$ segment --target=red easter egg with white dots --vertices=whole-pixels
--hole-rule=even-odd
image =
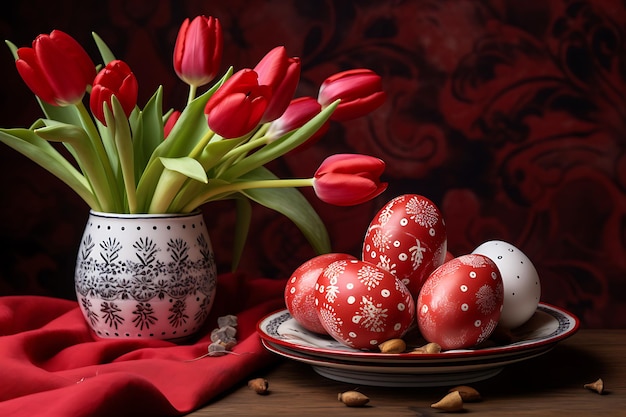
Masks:
[[[468,348],[478,345],[490,337],[500,318],[504,297],[502,277],[495,263],[487,257],[479,254],[466,254],[453,259],[438,267],[426,280],[417,299],[417,321],[421,334],[427,341],[438,343],[444,350]]]
[[[326,267],[330,264],[338,260],[345,259],[356,259],[354,256],[342,253],[330,253],[317,256],[308,260],[299,266],[291,275],[285,287],[284,295],[286,307],[291,315],[302,327],[315,333],[326,334],[326,331],[322,325],[317,314],[315,306],[315,287],[317,279]]]
[[[447,253],[447,233],[442,215],[438,207],[430,200],[423,196],[415,194],[406,194],[397,197],[388,202],[376,215],[370,224],[366,232],[362,249],[362,260],[372,263],[390,272],[400,279],[408,288],[416,299],[425,280],[433,270],[444,263]]]
[[[406,286],[391,273],[370,263],[359,260],[340,260],[329,265],[317,279],[315,295],[316,310],[321,322],[328,334],[341,343],[350,347],[363,350],[371,350],[377,348],[378,344],[390,339],[402,337],[414,322],[415,316],[415,302]]]

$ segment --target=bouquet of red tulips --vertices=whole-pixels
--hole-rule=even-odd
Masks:
[[[310,179],[280,179],[265,168],[265,164],[324,134],[331,120],[342,121],[364,116],[382,104],[385,98],[380,77],[368,69],[356,69],[332,75],[321,84],[318,97],[294,97],[302,68],[298,57],[288,57],[284,47],[277,47],[268,52],[255,67],[235,71],[231,68],[217,80],[222,54],[222,31],[219,20],[212,17],[198,16],[192,20],[186,19],[180,27],[173,55],[174,69],[181,80],[189,85],[189,98],[185,109],[163,112],[161,87],[141,109],[137,104],[138,82],[128,65],[115,57],[103,40],[93,34],[104,64],[96,66],[85,50],[70,35],[57,30],[37,36],[30,47],[19,48],[6,41],[14,56],[18,72],[39,101],[44,115],[29,128],[0,129],[0,140],[40,165],[66,183],[95,211],[121,213],[177,213],[194,211],[207,202],[222,199],[236,199],[238,214],[249,216],[251,200],[286,215],[300,228],[317,251],[329,251],[328,235],[318,215],[297,188],[312,186],[320,200],[340,206],[358,204],[379,195],[387,186],[379,180],[385,166],[379,158],[356,154],[329,155]],[[68,160],[57,147],[61,142],[72,157]],[[215,82],[199,95],[198,89]]]

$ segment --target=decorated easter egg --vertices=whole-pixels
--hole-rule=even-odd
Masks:
[[[424,281],[432,271],[443,263],[447,254],[447,236],[444,220],[440,211],[436,205],[426,197],[415,194],[404,194],[393,199],[380,209],[371,222],[366,232],[362,248],[362,260],[372,263],[390,272],[401,280],[408,288],[413,296],[416,298]]]
[[[373,264],[359,260],[339,260],[329,265],[317,279],[315,295],[316,310],[321,322],[327,333],[342,344],[358,349],[367,350],[375,349],[381,343],[390,339],[402,337],[414,322],[415,314],[414,300],[406,286],[391,273]]]
[[[489,338],[498,324],[503,304],[503,282],[496,264],[486,256],[475,254],[466,254],[453,259],[443,264],[430,274],[423,286],[417,300],[417,320],[420,332],[427,341],[438,343],[444,350],[474,347]]]
[[[529,258],[519,249],[508,242],[494,240],[485,242],[476,248],[472,253],[481,254],[488,257],[497,265],[502,277],[504,289],[504,302],[499,324],[504,328],[512,329],[518,327],[528,321],[536,311],[541,295],[541,286],[538,272]]]
[[[285,303],[289,312],[296,322],[306,329],[321,334],[326,334],[326,331],[321,324],[316,311],[315,304],[315,287],[317,279],[325,268],[330,264],[338,260],[345,259],[356,259],[354,256],[342,253],[327,253],[311,258],[296,268],[287,282],[284,293]]]

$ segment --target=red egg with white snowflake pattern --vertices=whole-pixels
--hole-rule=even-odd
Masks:
[[[415,316],[415,302],[406,286],[391,273],[370,263],[359,260],[340,260],[329,265],[317,279],[315,295],[316,309],[321,322],[328,334],[341,343],[357,349],[368,350],[376,349],[379,344],[390,339],[402,337],[414,322]]]
[[[286,307],[293,318],[304,328],[311,331],[322,334],[326,334],[326,331],[322,325],[317,314],[315,306],[315,287],[317,279],[328,265],[338,260],[345,259],[357,259],[350,254],[340,253],[327,253],[311,258],[299,266],[291,275],[285,287],[284,295]]]
[[[438,267],[426,280],[417,299],[416,309],[418,326],[422,335],[427,341],[438,343],[444,350],[468,348],[478,345],[488,339],[494,331],[501,314],[504,298],[503,281],[498,268],[494,262],[485,256],[476,254],[458,256]]]
[[[444,263],[447,253],[447,234],[443,217],[438,207],[430,200],[423,196],[415,194],[405,194],[392,199],[382,208],[378,212],[370,224],[365,235],[362,250],[362,260],[372,263],[390,272],[400,279],[409,289],[414,298],[416,299],[425,280],[433,270]]]

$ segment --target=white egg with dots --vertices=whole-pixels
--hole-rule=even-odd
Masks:
[[[541,286],[539,276],[535,267],[529,258],[519,249],[510,243],[499,240],[493,240],[482,243],[472,253],[487,256],[496,264],[502,276],[504,291],[503,307],[498,325],[504,328],[513,329],[525,324],[535,314],[541,295]]]

